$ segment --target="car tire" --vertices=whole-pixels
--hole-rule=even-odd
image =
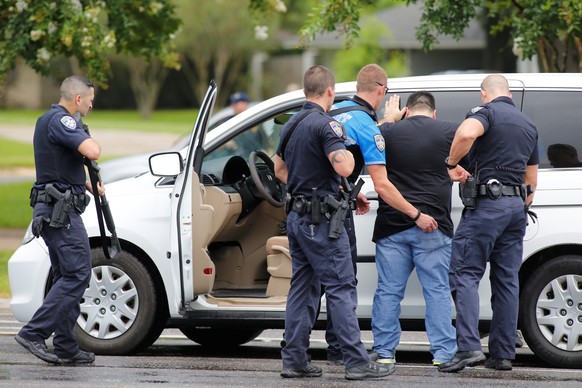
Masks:
[[[131,253],[123,251],[119,253],[111,260],[106,259],[101,249],[92,249],[92,273],[90,283],[81,301],[81,313],[77,321],[75,331],[79,345],[82,349],[103,355],[114,355],[131,354],[147,348],[156,341],[164,328],[165,322],[163,304],[156,291],[156,285],[146,267]]]
[[[224,348],[230,348],[238,346],[251,341],[257,337],[262,333],[263,329],[249,328],[240,328],[236,329],[230,328],[219,328],[205,327],[201,328],[197,327],[189,327],[185,328],[180,328],[180,331],[191,340],[205,347]]]
[[[520,300],[520,325],[527,344],[538,357],[553,365],[563,367],[578,368],[582,367],[582,302],[582,257],[575,255],[563,255],[555,258],[545,263],[533,273],[522,288]]]

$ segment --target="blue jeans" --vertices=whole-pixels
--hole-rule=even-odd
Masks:
[[[451,239],[439,230],[426,234],[417,226],[376,241],[376,263],[378,275],[378,284],[373,301],[372,316],[372,327],[374,338],[373,350],[382,358],[394,357],[396,348],[400,339],[401,329],[399,320],[401,303],[410,274],[415,267],[422,287],[426,308],[425,324],[433,360],[442,362],[450,360],[457,350],[455,329],[452,324],[452,307],[448,276],[451,254]]]

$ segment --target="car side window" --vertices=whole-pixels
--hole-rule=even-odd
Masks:
[[[460,91],[458,90],[447,90],[441,91],[427,90],[435,96],[436,106],[437,118],[441,120],[459,123],[463,121],[466,115],[472,108],[482,104],[480,97],[479,92],[475,90]],[[401,98],[401,107],[404,107],[408,98],[413,92],[396,92]],[[379,112],[379,117],[383,117],[384,106],[383,103]]]
[[[540,156],[540,168],[563,168],[582,167],[582,163],[579,159],[579,152],[582,152],[582,116],[579,111],[582,104],[582,92],[568,91],[527,91],[524,100],[523,112],[532,119],[537,128],[539,137],[538,144]]]
[[[276,117],[268,119],[252,126],[239,133],[205,155],[201,171],[203,175],[214,176],[221,176],[226,162],[235,156],[239,156],[248,162],[249,155],[252,151],[261,150],[271,157],[275,154],[279,141],[279,137],[280,131],[285,122],[279,119],[286,115],[281,115]]]

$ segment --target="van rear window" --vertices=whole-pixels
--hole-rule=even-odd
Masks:
[[[582,91],[528,91],[525,96],[523,112],[531,118],[538,129],[539,139],[538,145],[540,153],[540,168],[582,168],[582,163],[579,159],[582,151],[582,112],[580,108],[582,104]]]

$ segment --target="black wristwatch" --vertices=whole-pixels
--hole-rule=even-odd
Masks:
[[[449,162],[449,158],[448,156],[445,160],[446,167],[450,170],[455,169],[457,166],[457,164],[452,165],[447,162]]]

